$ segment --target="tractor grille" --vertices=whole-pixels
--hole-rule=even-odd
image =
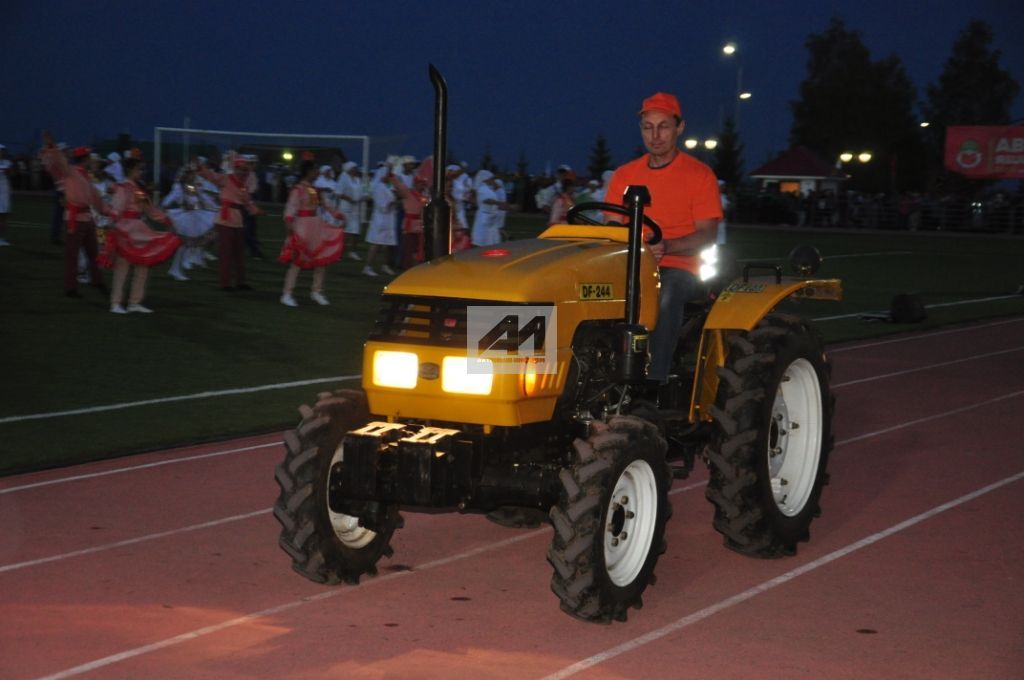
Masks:
[[[465,347],[467,331],[467,308],[471,306],[520,306],[528,303],[500,302],[489,300],[392,295],[384,295],[375,325],[369,336],[370,340],[387,341],[436,346]]]

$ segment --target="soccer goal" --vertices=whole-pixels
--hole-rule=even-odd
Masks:
[[[311,159],[318,165],[331,165],[337,173],[345,161],[353,161],[361,166],[364,178],[369,177],[370,137],[363,135],[307,134],[215,130],[175,127],[154,127],[153,178],[158,197],[170,190],[177,170],[197,157],[204,157],[213,165],[219,164],[225,153],[230,150],[243,154],[254,156],[258,159],[256,170],[261,184],[257,200],[280,203],[287,199],[287,191],[304,159]]]

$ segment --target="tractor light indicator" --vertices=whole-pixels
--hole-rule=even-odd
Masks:
[[[717,245],[714,244],[701,251],[700,256],[701,263],[699,269],[699,276],[701,281],[706,281],[715,277],[718,273],[718,258]]]
[[[407,389],[416,388],[418,375],[418,358],[416,354],[409,352],[385,351],[375,351],[373,359],[373,384],[377,386]]]
[[[529,397],[533,396],[537,390],[538,384],[537,362],[536,359],[527,359],[524,363],[522,375],[521,373],[523,395]]]
[[[493,382],[493,363],[487,359],[473,359],[472,371],[467,357],[445,356],[442,363],[442,391],[453,393],[479,395],[487,395],[491,393]]]

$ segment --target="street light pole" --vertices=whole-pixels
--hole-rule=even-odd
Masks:
[[[739,127],[740,103],[743,94],[742,83],[742,66],[737,58],[737,78],[735,104],[734,125],[738,133]]]

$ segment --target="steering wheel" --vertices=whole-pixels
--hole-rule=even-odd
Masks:
[[[611,212],[630,218],[632,217],[630,210],[621,205],[603,202],[583,202],[575,205],[567,211],[567,220],[569,224],[584,224],[596,226],[622,226],[620,225],[611,225],[600,222],[584,214],[585,211],[596,211]],[[646,227],[650,228],[653,233],[647,241],[649,245],[658,244],[662,239],[662,231],[659,225],[648,215],[644,215],[643,222]]]

